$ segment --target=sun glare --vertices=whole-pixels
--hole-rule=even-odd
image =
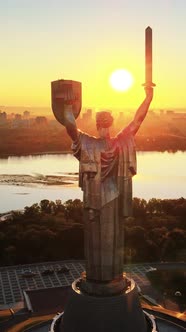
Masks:
[[[111,75],[109,79],[110,84],[112,87],[114,89],[118,91],[125,91],[129,89],[133,83],[133,78],[130,72],[124,69],[117,69],[119,70],[115,70]]]

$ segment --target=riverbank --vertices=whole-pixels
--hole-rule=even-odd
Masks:
[[[32,175],[6,174],[4,174],[0,175],[0,184],[9,185],[22,186],[26,186],[43,185],[50,186],[71,185],[78,181],[78,175],[75,173],[70,173],[68,174],[63,176],[49,175],[38,174]]]
[[[34,156],[53,155],[61,155],[72,154],[72,150],[63,151],[59,151],[60,150],[56,151],[48,151],[32,152],[34,153],[28,152],[22,154],[20,153],[10,153],[12,154],[6,153],[0,154],[0,158],[5,159],[11,157],[21,157]]]
[[[72,143],[70,137],[66,134],[66,130],[62,126],[59,128],[48,127],[44,128],[0,128],[0,158],[5,158],[9,156],[21,156],[47,154],[70,153]],[[156,129],[147,131],[140,131],[136,136],[136,146],[138,151],[161,151],[159,152],[169,151],[173,152],[178,151],[186,151],[186,136],[185,132],[170,133],[163,129],[161,130],[159,126]],[[84,131],[88,131],[90,135],[96,136],[97,132],[91,128],[80,128]],[[117,134],[119,129],[115,128],[112,134],[113,138]]]

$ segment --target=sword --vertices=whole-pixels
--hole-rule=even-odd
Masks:
[[[152,87],[156,86],[152,81],[152,31],[151,27],[148,26],[145,30],[145,83],[142,85],[145,87]]]

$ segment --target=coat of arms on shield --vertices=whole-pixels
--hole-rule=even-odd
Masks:
[[[51,89],[52,109],[56,119],[63,125],[64,125],[64,107],[65,101],[67,96],[72,96],[72,97],[75,101],[73,102],[72,107],[73,113],[75,118],[77,118],[81,110],[82,102],[82,93],[81,82],[61,79],[51,82]]]

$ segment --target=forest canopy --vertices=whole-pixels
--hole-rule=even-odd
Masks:
[[[79,199],[71,200],[62,203],[61,200],[51,201],[45,199],[40,202],[24,208],[24,212],[13,211],[10,220],[0,221],[0,260],[3,265],[25,264],[53,260],[76,259],[84,259],[83,230],[84,230],[83,217],[83,203]],[[178,199],[157,199],[153,198],[148,201],[134,197],[133,202],[133,216],[123,220],[124,234],[124,263],[150,262],[163,261],[184,261],[186,256],[186,229],[185,225],[186,213],[186,199],[182,198]]]

